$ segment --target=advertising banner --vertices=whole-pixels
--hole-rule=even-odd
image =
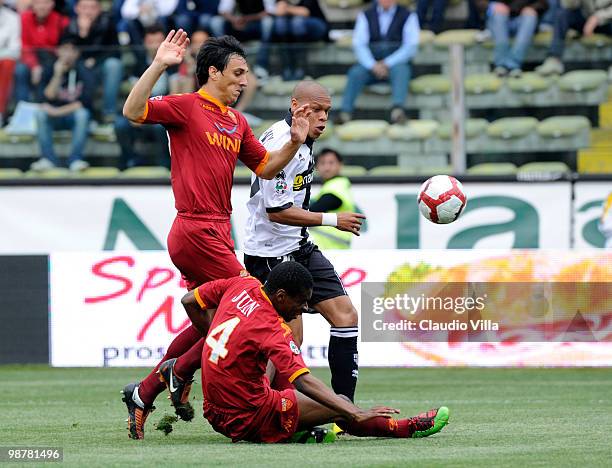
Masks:
[[[560,316],[551,295],[556,289],[542,289],[537,285],[606,283],[612,281],[612,253],[594,250],[581,252],[562,250],[367,250],[355,255],[349,251],[327,252],[355,306],[361,313],[360,366],[612,366],[612,298],[583,295],[574,302],[563,301],[565,315]],[[55,366],[154,366],[163,355],[173,336],[189,324],[179,300],[185,291],[179,275],[164,252],[65,252],[50,255],[50,297],[51,363]],[[555,334],[542,336],[542,342],[535,342],[520,335],[509,336],[491,326],[486,326],[487,340],[464,340],[445,330],[433,340],[408,341],[396,336],[391,339],[369,333],[376,324],[366,313],[372,304],[362,304],[362,293],[374,283],[382,287],[386,298],[406,293],[405,284],[413,282],[426,284],[450,282],[489,285],[496,283],[535,283],[533,288],[523,288],[512,297],[498,298],[496,314],[529,326],[529,330],[550,329]],[[308,366],[327,366],[328,324],[318,315],[306,315],[304,319],[304,343],[301,351]],[[500,292],[496,288],[484,290],[483,298],[491,291]],[[548,299],[546,309],[539,306]]]
[[[600,248],[604,247],[604,237],[600,231],[598,226],[603,210],[604,201],[612,191],[612,182],[585,182],[579,181],[574,184],[574,213],[573,236],[575,248]]]
[[[530,183],[468,183],[464,187],[469,201],[462,215],[454,224],[436,225],[424,219],[419,213],[416,201],[419,184],[361,184],[352,186],[357,206],[368,218],[361,236],[353,240],[353,249],[436,249],[539,248],[566,249],[571,247],[572,187],[570,182]],[[4,228],[0,233],[0,253],[44,253],[62,251],[90,251],[163,250],[175,213],[171,187],[106,187],[0,187],[0,215]],[[246,206],[250,190],[248,186],[235,186],[232,195],[233,212],[232,220],[234,237],[238,250],[243,245],[244,229],[248,214]],[[582,245],[588,242],[581,239],[576,241]]]

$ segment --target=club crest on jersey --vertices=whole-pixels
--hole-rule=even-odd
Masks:
[[[236,115],[233,113],[231,109],[228,109],[227,114],[232,120],[233,122],[237,124],[238,122]]]
[[[244,289],[241,293],[231,299],[231,302],[236,304],[236,307],[244,316],[249,317],[250,315],[260,304],[253,300]]]
[[[281,398],[281,408],[282,412],[285,412],[289,410],[293,407],[293,402],[289,399],[285,398]]]
[[[291,350],[294,354],[298,355],[301,353],[300,349],[293,340],[291,342],[290,340],[289,346]]]

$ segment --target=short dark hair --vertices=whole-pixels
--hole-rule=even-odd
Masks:
[[[155,23],[146,27],[144,30],[144,35],[151,34],[156,34],[160,33],[164,35],[166,34],[166,31],[164,27],[161,23]]]
[[[273,294],[281,289],[286,291],[289,296],[295,297],[301,294],[305,294],[313,288],[313,278],[309,271],[300,263],[293,261],[287,261],[279,264],[272,269],[269,274],[265,286],[266,293]]]
[[[321,156],[328,153],[332,153],[336,158],[339,162],[343,162],[343,159],[339,152],[333,149],[325,147],[316,155],[315,160],[315,164],[316,164]]]
[[[246,54],[239,41],[232,36],[226,35],[218,37],[211,37],[202,45],[197,55],[196,64],[196,75],[199,87],[207,83],[209,76],[208,70],[211,65],[219,70],[224,71],[232,55],[238,55],[246,60]]]

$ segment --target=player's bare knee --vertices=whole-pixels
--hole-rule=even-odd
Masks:
[[[358,314],[355,308],[351,304],[349,307],[345,307],[337,308],[334,312],[333,317],[331,317],[334,327],[353,327],[358,325]]]

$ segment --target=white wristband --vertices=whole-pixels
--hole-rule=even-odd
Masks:
[[[337,214],[335,213],[322,213],[322,220],[321,225],[324,226],[331,226],[336,227],[338,223]]]

